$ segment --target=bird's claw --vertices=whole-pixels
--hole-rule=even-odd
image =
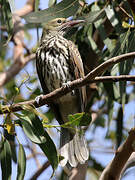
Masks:
[[[35,98],[36,103],[39,104],[40,100],[41,98],[42,100],[43,94],[40,95]]]
[[[67,82],[62,84],[64,88],[65,85],[67,88],[70,88],[70,85],[71,81],[67,81]],[[74,96],[75,94],[75,90],[72,90],[71,95]]]
[[[62,84],[64,88],[64,86],[65,86],[69,88],[70,86],[71,81],[67,81],[67,82]]]

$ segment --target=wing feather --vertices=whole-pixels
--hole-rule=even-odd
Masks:
[[[82,60],[79,52],[76,46],[72,41],[68,41],[69,43],[70,59],[70,66],[72,67],[72,71],[74,71],[75,79],[82,78],[84,77],[84,70]],[[82,108],[83,112],[84,110],[84,109],[87,103],[86,100],[87,99],[86,96],[86,89],[85,87],[81,87],[80,89],[80,93],[79,91],[81,98],[82,102],[81,102],[83,107]]]

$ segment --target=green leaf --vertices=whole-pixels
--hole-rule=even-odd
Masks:
[[[92,120],[90,115],[87,113],[83,113],[85,112],[81,113],[77,113],[73,115],[70,115],[68,116],[69,122],[65,123],[64,125],[80,126],[88,126],[90,124],[91,120]]]
[[[113,83],[114,82],[103,82],[104,87],[110,99],[111,98],[113,100],[115,100],[114,96]],[[110,76],[110,71],[109,73],[108,71],[104,73],[104,76]]]
[[[108,100],[108,130],[109,132],[110,124],[113,118],[114,106],[114,101],[110,98],[106,99]]]
[[[134,37],[135,39],[134,32],[130,32],[130,30],[127,31],[129,32],[124,33],[121,37],[122,39],[120,40],[123,40],[123,44],[121,50],[121,54],[124,53],[131,52],[135,50],[135,42]],[[119,68],[120,74],[129,74],[129,73],[132,68],[133,62],[134,62],[134,58],[131,59],[131,60],[124,62],[120,64],[119,63]],[[124,108],[126,100],[126,82],[119,82],[119,87],[121,100],[120,104],[121,103],[123,107]]]
[[[11,180],[11,174],[12,170],[11,161],[11,151],[9,142],[2,136],[2,138],[0,144],[0,159],[1,163],[2,177],[3,180]]]
[[[94,24],[96,28],[96,30],[97,28],[100,34],[100,36],[104,43],[107,47],[110,52],[112,51],[113,47],[112,41],[109,39],[107,34],[106,33],[105,28],[103,22],[103,18],[100,18],[99,20],[94,23]],[[97,5],[93,5],[92,7],[92,11],[96,12],[94,11],[100,11],[100,7]],[[102,12],[104,10],[103,8]]]
[[[83,115],[81,120],[79,124],[79,126],[88,126],[92,120],[91,114],[85,113],[83,114],[85,115]]]
[[[17,169],[17,180],[21,180],[24,179],[25,172],[26,168],[26,157],[24,149],[22,145],[23,144],[19,144],[18,160]]]
[[[108,93],[109,98],[114,99],[112,100],[116,99],[114,97],[113,84],[112,82],[106,82],[108,83],[104,82],[103,85],[104,83],[104,88],[105,88],[107,93]]]
[[[15,113],[16,116],[20,118],[22,125],[23,129],[25,133],[31,141],[38,144],[47,157],[50,162],[53,169],[54,171],[57,168],[58,164],[58,160],[57,151],[55,145],[52,140],[48,134],[44,129],[42,124],[39,118],[34,114],[27,111],[23,111],[23,115],[22,115]]]
[[[16,87],[16,83],[14,79],[13,79],[7,84],[6,85],[7,93],[6,94],[6,98],[9,100],[13,99],[13,97],[17,95],[17,93],[15,89]]]
[[[98,47],[93,38],[93,26],[94,25],[90,24],[87,32],[87,36],[90,44],[91,44],[91,47],[94,51],[99,57],[103,55],[102,54]],[[94,13],[93,11],[92,13]]]
[[[123,110],[121,106],[118,111],[117,117],[116,120],[116,135],[117,145],[117,149],[119,147],[122,141],[123,137]]]
[[[117,44],[114,49],[111,53],[109,57],[109,58],[113,57],[126,53],[130,52],[134,52],[135,50],[135,35],[134,31],[130,31],[130,28],[129,30],[121,34],[119,37]],[[132,66],[133,62],[132,61],[128,61],[124,63],[129,63],[130,65],[130,67],[128,67],[128,65],[124,68],[124,72],[125,71],[129,72]]]
[[[45,131],[44,135],[46,139],[46,142],[41,144],[38,144],[44,153],[47,157],[50,162],[51,165],[54,171],[57,167],[58,165],[58,157],[56,147],[54,143],[46,131]]]
[[[35,0],[35,11],[38,11],[39,5],[39,0]]]
[[[16,164],[17,162],[16,150],[15,141],[15,135],[9,134],[7,130],[5,128],[4,130],[4,136],[7,141],[8,139],[9,145],[10,143],[11,153],[12,159]]]
[[[105,12],[104,9],[99,10],[91,11],[86,15],[82,16],[78,19],[85,19],[87,24],[93,23],[97,21],[105,16]]]
[[[57,0],[49,0],[48,6],[50,7],[56,4],[57,2]]]
[[[128,2],[130,9],[131,7],[131,12],[133,16],[134,21],[135,23],[135,7],[134,9],[135,5],[135,2],[133,0],[129,0],[126,2]]]
[[[20,118],[22,125],[23,129],[25,133],[31,141],[38,144],[43,143],[47,140],[46,139],[44,135],[44,129],[42,124],[39,118],[34,114],[30,113],[27,111],[23,111],[24,114],[22,115],[16,113],[16,115],[19,119]],[[26,114],[27,112],[27,116]]]
[[[126,53],[135,51],[135,35],[134,31],[130,31],[130,29],[126,32],[121,34],[118,41],[116,46],[112,52],[111,51],[110,58],[113,57],[118,56],[118,55]],[[115,70],[113,67],[113,71],[110,73],[113,75],[118,75],[118,73],[123,75],[124,74],[129,74],[133,66],[134,58],[132,58],[129,60],[121,63],[116,66],[115,65]],[[119,91],[120,99],[119,103],[121,103],[123,107],[123,109],[126,101],[126,82],[119,82],[119,85],[115,85],[114,93],[115,97],[117,96],[118,98],[118,89]]]
[[[12,17],[10,6],[10,5],[7,0],[3,0],[5,1],[2,1],[1,7],[2,17],[2,24],[7,26],[8,33],[11,35],[12,35],[13,26]]]
[[[17,163],[17,159],[16,150],[15,142],[11,142],[10,144],[11,150],[11,155],[14,162],[15,163]]]
[[[43,10],[36,12],[29,13],[28,15],[24,16],[24,18],[27,22],[32,23],[45,23],[53,19],[61,17],[66,18],[67,18],[75,14],[77,11],[79,7],[79,3],[78,0],[64,0],[54,6],[51,7],[44,10]]]
[[[116,99],[119,103],[120,97],[120,93],[118,84],[114,83],[113,84],[113,89],[115,101]]]
[[[105,123],[106,121],[104,117],[100,116],[99,117],[98,116],[94,122],[95,128],[98,126],[105,128],[103,127],[105,127]]]
[[[8,1],[10,5],[10,7],[12,14],[15,10],[15,1],[13,0],[8,0]]]
[[[113,6],[109,4],[109,5],[105,7],[105,11],[108,19],[109,19],[111,24],[113,24],[111,25],[116,28],[114,29],[119,33],[120,33],[122,28],[121,19],[120,20],[118,19],[114,10]]]
[[[120,102],[121,103],[124,110],[126,99],[126,86],[127,82],[119,82],[119,85],[120,89],[119,87],[120,93],[120,99],[121,97]]]

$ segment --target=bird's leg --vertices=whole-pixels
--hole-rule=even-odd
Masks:
[[[67,82],[62,84],[63,88],[64,86],[70,89],[70,85],[71,81],[67,81]],[[72,90],[71,93],[72,96],[76,95],[75,94],[75,90]]]
[[[36,103],[39,104],[40,100],[42,99],[44,95],[42,94],[38,96],[35,98]]]
[[[66,83],[62,83],[62,86],[66,86],[66,87],[70,88],[70,85],[71,81],[67,81]]]

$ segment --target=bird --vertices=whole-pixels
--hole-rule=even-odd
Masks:
[[[76,45],[71,41],[64,37],[70,29],[85,22],[82,20],[69,20],[65,18],[57,18],[48,22],[44,25],[40,42],[39,46],[36,52],[36,67],[39,80],[44,94],[49,93],[63,86],[69,86],[71,81],[80,78],[84,78],[84,70],[82,60],[80,54]],[[77,167],[78,163],[83,164],[88,160],[89,156],[89,152],[86,140],[84,136],[84,133],[81,127],[76,126],[73,131],[71,128],[65,128],[61,127],[60,134],[60,142],[59,155],[63,157],[59,164],[63,167],[67,165],[67,163],[71,167]],[[68,122],[68,114],[74,114],[79,112],[83,112],[86,105],[86,90],[84,86],[80,88],[75,90],[69,93],[50,103],[50,107],[53,111],[55,115],[56,119],[59,123],[61,125]]]

